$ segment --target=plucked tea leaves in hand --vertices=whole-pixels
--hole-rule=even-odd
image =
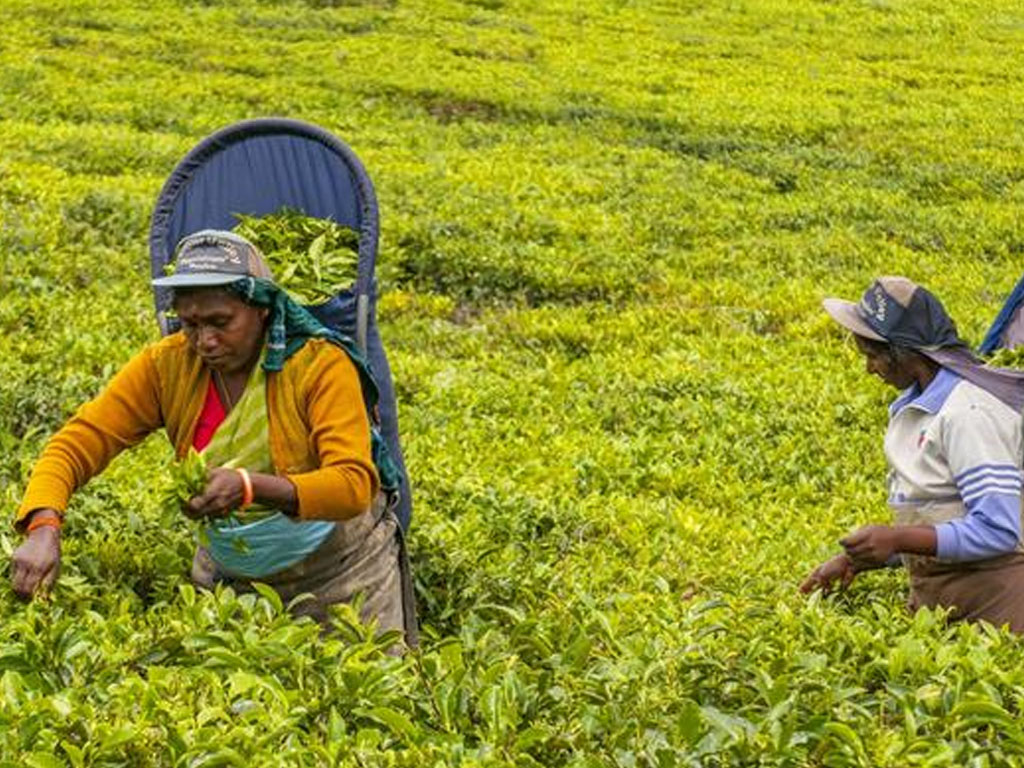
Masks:
[[[183,460],[171,464],[170,473],[170,483],[165,493],[165,506],[171,507],[178,512],[193,497],[203,492],[207,483],[208,472],[204,456],[191,447]]]

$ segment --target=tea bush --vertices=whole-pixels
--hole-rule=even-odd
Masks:
[[[64,532],[64,573],[52,598],[25,605],[0,588],[0,766],[683,766],[1024,766],[1024,659],[1017,639],[991,626],[948,626],[940,613],[906,614],[901,572],[866,574],[843,596],[802,598],[795,587],[852,526],[887,519],[881,439],[889,397],[819,307],[823,295],[857,296],[875,274],[907,274],[941,295],[967,338],[977,343],[1021,272],[1024,137],[1014,107],[1023,100],[1024,16],[1009,0],[634,2],[626,0],[259,0],[182,2],[1,0],[0,50],[0,511],[11,517],[43,440],[156,332],[145,242],[152,201],[175,163],[204,135],[236,119],[277,114],[314,121],[350,142],[374,178],[382,210],[380,327],[391,357],[416,505],[410,540],[424,635],[423,651],[396,659],[351,608],[337,611],[335,635],[292,620],[273,594],[198,593],[185,583],[195,535],[187,521],[160,516],[171,452],[160,435],[122,456],[74,499]],[[19,539],[9,530],[0,542],[8,559]]]

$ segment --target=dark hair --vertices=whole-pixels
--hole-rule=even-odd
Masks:
[[[883,354],[889,357],[891,362],[902,366],[914,359],[919,359],[928,363],[933,363],[929,358],[910,346],[872,339],[862,336],[858,336],[860,343],[876,354]]]

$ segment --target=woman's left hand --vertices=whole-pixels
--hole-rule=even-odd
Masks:
[[[875,568],[884,566],[897,552],[897,539],[896,532],[892,527],[883,525],[868,525],[860,528],[840,541],[847,554],[859,567]]]
[[[190,519],[219,518],[226,517],[241,505],[243,499],[244,487],[241,475],[233,469],[215,468],[210,471],[206,486],[202,493],[191,498],[183,510]]]

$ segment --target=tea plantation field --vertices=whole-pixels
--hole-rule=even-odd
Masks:
[[[416,493],[411,543],[424,636],[422,653],[392,658],[344,611],[334,637],[291,619],[273,599],[198,593],[185,583],[194,533],[186,520],[162,526],[158,504],[171,452],[160,435],[124,456],[74,500],[64,532],[65,571],[52,598],[24,606],[0,585],[0,766],[523,766],[1024,766],[1024,646],[993,627],[947,626],[937,613],[906,614],[902,572],[867,574],[844,596],[804,599],[796,586],[852,526],[887,519],[881,439],[890,395],[819,309],[824,295],[858,296],[875,274],[906,274],[936,292],[975,344],[1024,268],[1024,7],[1010,0],[172,0],[0,0],[0,514],[12,517],[29,469],[48,435],[157,331],[149,298],[146,239],[153,200],[175,163],[199,138],[236,119],[277,114],[319,123],[350,142],[375,179],[382,209],[381,326],[396,378],[404,443]],[[5,568],[18,537],[0,533]]]

